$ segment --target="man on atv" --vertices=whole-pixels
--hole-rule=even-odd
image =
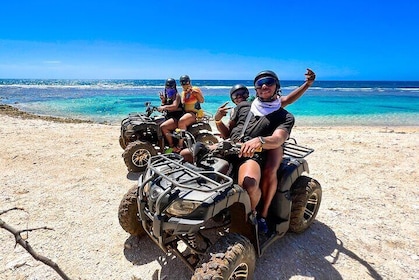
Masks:
[[[292,103],[302,96],[307,89],[312,85],[315,79],[315,74],[311,69],[307,69],[305,76],[305,82],[299,87],[286,96],[281,96],[281,91],[278,77],[273,71],[262,71],[255,77],[254,82],[257,97],[251,105],[253,115],[257,117],[261,117],[271,113],[275,108],[279,107],[283,108]],[[268,229],[265,220],[268,214],[268,210],[271,202],[275,194],[278,182],[277,171],[282,160],[283,152],[282,142],[278,148],[270,149],[266,152],[266,160],[263,161],[263,179],[261,182],[261,188],[264,204],[259,216],[259,228],[266,233]],[[218,109],[214,118],[217,128],[220,132],[223,138],[231,138],[231,130],[236,126],[236,122],[233,118],[237,108],[233,108],[232,116],[230,121],[227,126],[221,121],[222,117],[227,115],[228,108],[225,104]],[[249,96],[249,90],[243,85],[234,85],[230,91],[231,100],[237,105],[246,101]],[[262,144],[264,137],[259,139]],[[266,82],[270,80],[270,85]]]

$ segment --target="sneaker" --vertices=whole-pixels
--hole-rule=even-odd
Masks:
[[[171,147],[167,149],[163,152],[166,154],[173,153],[173,148],[172,149]]]
[[[261,218],[258,218],[258,229],[259,231],[264,233],[267,234],[268,232],[268,226],[265,219],[263,217],[259,217]]]

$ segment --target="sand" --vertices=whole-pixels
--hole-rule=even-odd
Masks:
[[[1,145],[0,164],[0,211],[20,206],[26,211],[14,211],[1,215],[0,219],[18,229],[48,226],[55,230],[39,230],[28,233],[27,240],[37,252],[53,260],[73,279],[189,279],[192,274],[180,260],[165,254],[147,238],[139,239],[131,237],[119,226],[117,214],[119,203],[124,193],[137,182],[138,174],[128,173],[121,156],[122,152],[118,142],[120,126],[116,125],[63,121],[58,119],[42,118],[3,111],[0,115],[0,141]],[[303,234],[289,234],[274,243],[257,261],[255,279],[418,279],[419,271],[418,227],[419,191],[417,186],[419,159],[419,127],[301,127],[297,122],[292,135],[300,144],[314,148],[315,152],[307,157],[312,176],[322,184],[323,200],[315,223]],[[60,279],[55,271],[33,258],[21,247],[15,244],[14,237],[4,229],[0,229],[0,279]]]

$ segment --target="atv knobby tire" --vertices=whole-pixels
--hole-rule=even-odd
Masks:
[[[202,133],[197,136],[196,137],[196,142],[200,142],[206,144],[206,145],[210,145],[215,144],[219,142],[217,138],[213,135],[209,133]]]
[[[197,267],[193,276],[192,275],[192,280],[205,279],[253,279],[254,270],[255,270],[256,255],[254,247],[246,237],[236,233],[228,234],[220,238],[209,250],[209,260],[205,260]]]
[[[138,186],[133,186],[124,196],[121,201],[119,206],[118,215],[119,222],[121,226],[124,230],[132,235],[137,236],[142,236],[146,234],[138,218],[137,192]]]
[[[141,172],[145,170],[148,164],[149,158],[156,155],[157,153],[154,147],[150,143],[146,142],[139,141],[135,141],[128,144],[124,151],[123,155],[124,161],[129,171],[134,172]]]
[[[291,189],[292,201],[292,205],[290,223],[289,230],[296,233],[300,233],[306,230],[314,221],[320,206],[322,196],[322,192],[321,187],[318,181],[309,177],[305,176],[300,176],[293,185]]]
[[[125,149],[126,147],[126,145],[122,136],[120,136],[119,139],[119,143],[122,149]]]

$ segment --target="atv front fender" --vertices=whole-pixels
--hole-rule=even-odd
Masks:
[[[291,195],[290,191],[293,184],[301,175],[309,173],[309,169],[308,164],[306,160],[301,158],[297,159],[293,158],[285,158],[282,163],[277,173],[278,183],[277,190],[270,206],[269,212],[274,216],[276,221],[275,223],[278,224],[285,222],[280,233],[278,234],[284,234],[288,229],[288,225],[290,217],[292,200],[291,202]]]

